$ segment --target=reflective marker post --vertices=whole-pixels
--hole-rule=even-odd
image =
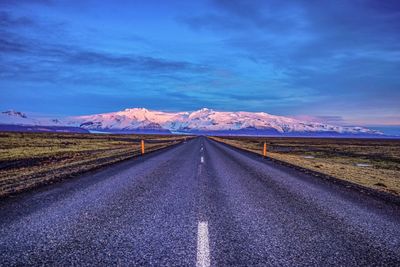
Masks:
[[[141,154],[143,155],[145,153],[145,149],[144,140],[141,140]]]
[[[263,153],[263,154],[264,159],[267,155],[267,146],[266,142],[264,142]]]

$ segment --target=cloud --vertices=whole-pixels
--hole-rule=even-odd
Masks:
[[[396,1],[351,1],[339,0],[334,2],[328,1],[266,1],[214,0],[210,10],[203,15],[187,16],[178,20],[194,29],[205,29],[217,31],[227,44],[238,45],[250,52],[254,48],[253,53],[277,61],[283,57],[294,62],[312,61],[316,59],[339,56],[348,57],[354,54],[359,54],[365,50],[372,53],[378,51],[388,52],[399,51],[400,47],[400,36],[397,27],[400,23],[400,3]]]
[[[268,1],[214,0],[206,13],[180,18],[179,22],[196,31],[209,31],[219,38],[227,50],[236,51],[236,55],[251,65],[254,70],[265,68],[264,72],[257,71],[261,79],[277,81],[275,89],[285,91],[286,95],[280,95],[282,101],[296,109],[295,100],[308,99],[307,103],[315,101],[313,105],[304,106],[303,112],[342,114],[346,112],[369,112],[373,109],[377,112],[386,112],[386,116],[400,111],[395,102],[400,102],[400,81],[397,76],[400,66],[400,36],[397,25],[400,25],[400,2],[371,0],[349,1],[343,0],[333,1],[311,1],[307,0],[293,1]],[[288,98],[287,95],[301,95],[301,91],[313,93],[299,98]],[[392,109],[385,111],[376,111],[385,104]],[[341,120],[340,116],[331,118],[320,118],[330,121]],[[231,96],[234,100],[237,96],[232,92]],[[263,95],[268,96],[268,90]]]
[[[10,52],[19,53],[26,52],[26,46],[22,43],[16,42],[12,40],[8,40],[6,39],[0,38],[0,51],[3,52]]]
[[[29,27],[31,31],[48,33],[49,27],[49,22],[43,23],[32,18],[21,17],[13,16],[10,12],[2,11],[0,14],[0,51],[3,55],[0,59],[0,74],[2,78],[17,79],[42,80],[53,81],[57,80],[61,81],[65,81],[64,77],[75,77],[71,80],[79,80],[90,81],[79,76],[91,76],[95,73],[105,73],[106,76],[109,71],[120,71],[119,76],[125,73],[125,75],[139,75],[144,72],[149,75],[161,76],[169,73],[170,78],[183,79],[173,75],[178,73],[197,74],[201,74],[209,71],[209,66],[195,63],[183,60],[177,60],[151,56],[140,54],[124,54],[113,52],[108,52],[91,49],[68,42],[61,43],[54,40],[47,40],[44,38],[33,37],[20,30]],[[56,28],[62,27],[61,23],[55,23]],[[60,31],[65,35],[63,27]]]
[[[34,20],[28,17],[13,17],[9,12],[1,11],[0,12],[0,26],[1,28],[12,27],[21,27],[34,26],[35,24]]]
[[[139,55],[124,55],[87,50],[81,47],[46,44],[37,43],[33,40],[18,37],[8,33],[8,38],[0,38],[0,51],[18,53],[20,57],[35,57],[44,60],[56,62],[61,64],[97,66],[105,68],[112,68],[125,69],[129,71],[168,72],[184,71],[203,72],[208,70],[207,66],[184,61],[170,60],[165,59]]]
[[[193,16],[187,16],[179,17],[178,21],[187,25],[193,29],[197,30],[202,29],[208,29],[214,31],[236,33],[236,34],[257,32],[282,33],[292,32],[299,29],[302,25],[299,21],[298,11],[292,6],[289,10],[286,1],[246,1],[234,0],[230,1],[222,0],[213,0],[210,12],[205,14]]]
[[[29,5],[33,4],[36,5],[49,5],[53,4],[53,0],[1,0],[0,2],[0,6],[12,6]]]
[[[172,2],[167,8],[149,0],[123,6],[105,1],[94,5],[86,3],[84,12],[80,4],[73,1],[59,3],[48,1],[20,1],[15,9],[11,2],[0,12],[0,72],[1,84],[14,83],[15,87],[37,88],[44,91],[43,86],[55,90],[73,90],[79,96],[78,88],[82,91],[107,91],[111,94],[144,95],[144,99],[161,96],[165,101],[163,109],[177,105],[183,107],[188,102],[197,107],[208,106],[225,110],[236,109],[263,111],[285,115],[298,113],[302,114],[331,115],[348,119],[346,114],[365,114],[365,118],[371,112],[387,116],[400,112],[398,105],[400,98],[398,73],[400,66],[400,35],[397,28],[400,24],[399,1],[358,0],[354,1],[274,0],[214,0],[198,3],[188,2],[183,5]]]
[[[188,62],[180,61],[175,61],[167,60],[160,58],[156,58],[145,56],[123,55],[118,55],[106,53],[93,52],[87,51],[79,51],[75,53],[70,53],[67,51],[63,51],[66,62],[73,64],[80,65],[97,65],[105,67],[126,68],[131,69],[153,71],[175,71],[188,70],[192,68],[196,68],[194,64]]]

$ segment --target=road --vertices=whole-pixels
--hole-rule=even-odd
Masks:
[[[271,162],[205,138],[200,137],[166,150],[153,153],[78,177],[0,201],[0,266],[28,265],[76,266],[255,266],[400,266],[400,208],[395,205]]]

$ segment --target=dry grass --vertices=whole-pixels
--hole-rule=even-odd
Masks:
[[[57,180],[80,174],[83,172],[133,157],[140,154],[140,140],[144,138],[146,145],[146,152],[157,150],[182,141],[185,137],[183,136],[161,135],[126,135],[80,134],[40,133],[20,133],[2,132],[0,135],[0,197],[13,193],[22,191],[39,185],[53,182]]]
[[[400,195],[400,140],[356,139],[322,138],[271,138],[249,137],[214,137],[214,139],[227,143],[234,146],[258,153],[262,154],[263,143],[267,141],[268,152],[268,156],[272,158],[338,178],[346,180],[365,186],[398,195]],[[356,166],[360,164],[364,166]]]

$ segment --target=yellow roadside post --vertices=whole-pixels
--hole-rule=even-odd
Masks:
[[[267,155],[267,146],[266,142],[264,142],[263,151],[263,157],[265,158]]]
[[[145,149],[144,140],[141,140],[141,154],[143,155],[145,153]]]

